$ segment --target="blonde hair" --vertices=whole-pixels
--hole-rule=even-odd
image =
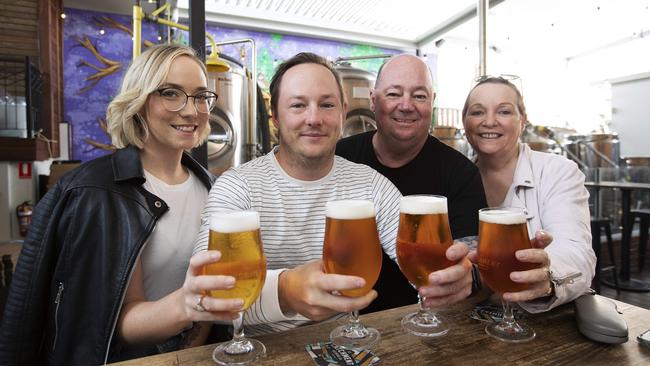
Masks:
[[[207,80],[207,71],[205,65],[197,56],[192,48],[182,45],[175,45],[158,45],[150,48],[133,60],[125,75],[119,92],[110,103],[107,108],[107,122],[108,132],[111,137],[113,145],[118,148],[123,148],[130,144],[142,149],[149,133],[148,126],[139,113],[144,107],[150,94],[157,90],[160,85],[166,80],[173,61],[180,56],[187,56],[198,62]],[[210,132],[210,126],[208,122],[199,135],[199,140],[195,146],[201,145],[207,138]]]

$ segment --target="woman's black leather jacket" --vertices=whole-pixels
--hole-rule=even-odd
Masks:
[[[158,220],[168,209],[166,203],[143,188],[144,177],[138,149],[131,146],[84,164],[63,177],[38,203],[29,231],[17,263],[0,328],[0,365],[97,365],[118,358],[115,330],[124,295],[135,263]],[[209,190],[215,178],[185,152],[181,163],[192,171]]]

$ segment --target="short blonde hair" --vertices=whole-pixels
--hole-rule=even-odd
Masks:
[[[187,56],[195,60],[200,66],[207,80],[207,71],[205,65],[197,56],[192,48],[182,45],[175,45],[158,45],[150,48],[133,60],[125,75],[119,92],[107,107],[107,122],[108,132],[111,137],[113,145],[117,148],[123,148],[130,144],[142,149],[149,133],[148,126],[139,113],[144,107],[150,94],[157,90],[167,77],[173,61],[180,56]],[[199,140],[195,146],[201,145],[207,138],[210,132],[210,125],[208,122],[203,131],[200,131]]]

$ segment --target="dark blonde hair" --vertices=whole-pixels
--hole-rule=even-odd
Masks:
[[[150,94],[157,90],[167,78],[169,71],[174,60],[181,56],[187,56],[196,61],[207,79],[207,71],[205,65],[197,56],[194,50],[188,46],[171,44],[173,45],[158,45],[150,48],[134,59],[124,76],[119,94],[109,103],[107,110],[107,118],[108,132],[115,147],[122,148],[132,144],[142,149],[149,133],[147,124],[138,113],[143,109]],[[199,135],[199,140],[195,146],[201,145],[207,138],[210,132],[210,126],[208,122]]]
[[[522,116],[525,122],[527,118],[526,110],[522,95],[517,87],[513,83],[506,79],[502,77],[488,77],[478,82],[470,91],[467,96],[465,103],[462,110],[462,121],[464,121],[467,115],[471,93],[479,86],[487,83],[500,84],[505,85],[509,87],[515,91],[517,100],[516,101],[516,106],[520,115]]]

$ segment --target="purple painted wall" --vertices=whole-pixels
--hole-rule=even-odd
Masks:
[[[106,151],[95,147],[86,141],[90,140],[102,144],[110,144],[110,138],[101,128],[98,121],[104,118],[107,105],[117,92],[124,72],[131,59],[132,51],[131,35],[125,31],[111,26],[107,19],[111,19],[127,29],[131,29],[131,16],[103,13],[67,8],[64,30],[64,117],[71,125],[73,135],[71,158],[85,161],[104,155]],[[256,41],[258,77],[263,86],[267,85],[277,64],[299,52],[313,52],[333,60],[339,57],[382,54],[396,54],[400,51],[369,46],[295,36],[240,30],[215,26],[208,24],[207,30],[217,41],[250,38]],[[158,29],[165,35],[167,30],[150,23],[143,23],[142,39],[158,43]],[[353,62],[353,66],[376,72],[383,59]],[[222,52],[232,57],[239,58],[240,45],[223,47]],[[175,40],[186,43],[188,37],[186,32],[177,32]],[[92,47],[84,47],[82,43],[86,37]],[[93,46],[101,56],[96,57],[91,51]],[[108,75],[96,79],[102,72]]]

